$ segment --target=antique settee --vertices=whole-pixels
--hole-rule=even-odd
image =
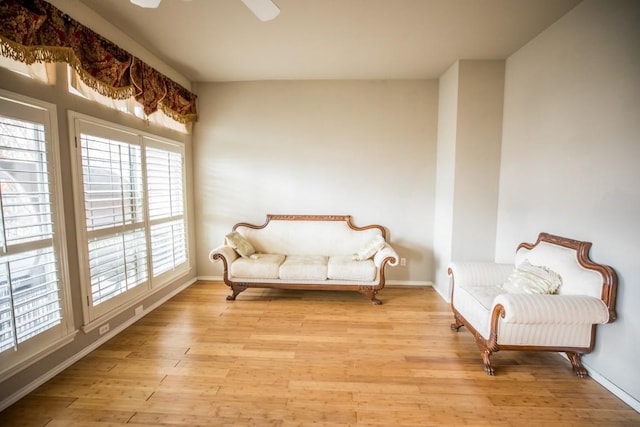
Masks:
[[[518,246],[515,256],[515,265],[484,262],[451,262],[448,269],[452,287],[451,306],[456,321],[450,327],[457,332],[463,325],[472,333],[481,353],[485,371],[489,375],[495,374],[490,359],[492,353],[502,350],[530,350],[564,352],[568,357],[577,376],[583,378],[587,373],[581,362],[581,356],[592,351],[595,344],[596,325],[611,322],[616,319],[615,305],[617,282],[617,276],[611,267],[593,262],[588,255],[592,243],[569,239],[541,232],[535,244],[523,243]]]
[[[398,265],[398,255],[386,240],[385,227],[378,225],[356,227],[351,221],[351,216],[303,215],[273,215],[269,214],[264,224],[258,225],[239,223],[233,226],[232,232],[226,235],[224,244],[212,250],[209,255],[212,263],[220,259],[223,264],[223,279],[233,292],[226,299],[235,300],[238,294],[249,288],[261,288],[356,291],[366,295],[375,305],[382,302],[375,296],[385,286],[385,267]]]

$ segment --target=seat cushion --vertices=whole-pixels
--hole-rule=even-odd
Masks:
[[[328,257],[319,255],[288,255],[282,264],[279,269],[279,278],[285,280],[326,280],[327,276],[327,265]]]
[[[455,289],[453,297],[453,304],[455,308],[485,339],[489,338],[491,311],[495,298],[499,295],[507,292],[498,286],[477,286],[469,285],[465,287],[459,287]]]
[[[349,255],[347,256],[330,256],[328,264],[328,278],[335,280],[366,281],[371,281],[375,280],[376,274],[376,268],[372,260],[370,259],[360,261],[351,259],[353,257]]]
[[[270,279],[278,279],[280,266],[285,259],[285,256],[280,254],[254,254],[249,258],[238,258],[232,263],[230,268],[231,276],[235,278]]]

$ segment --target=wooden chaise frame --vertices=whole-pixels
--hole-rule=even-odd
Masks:
[[[485,339],[454,307],[454,302],[452,296],[451,307],[454,314],[455,322],[451,324],[451,330],[458,331],[463,325],[471,332],[480,351],[485,371],[489,375],[494,375],[494,370],[491,364],[490,358],[492,354],[501,350],[564,352],[567,356],[572,365],[574,373],[582,379],[589,376],[581,361],[582,356],[593,351],[595,343],[596,324],[592,325],[591,332],[590,346],[586,347],[542,346],[504,345],[498,344],[498,322],[500,317],[505,318],[504,306],[497,304],[491,314],[489,339]],[[530,250],[543,241],[575,250],[578,263],[586,269],[593,270],[599,272],[603,279],[601,298],[608,308],[609,314],[608,324],[612,322],[617,318],[615,310],[617,287],[617,276],[615,272],[610,266],[595,263],[590,259],[589,252],[593,243],[575,240],[545,233],[540,233],[537,240],[534,244],[522,243],[518,246],[516,252],[522,248]],[[448,271],[452,281],[452,286],[456,286],[451,267]]]
[[[223,262],[223,279],[226,285],[231,288],[232,294],[227,296],[227,300],[232,301],[236,299],[237,295],[249,288],[264,288],[298,290],[330,290],[353,291],[359,292],[369,298],[374,305],[382,304],[381,300],[377,299],[377,294],[385,285],[385,267],[388,262],[397,262],[396,258],[387,257],[381,263],[378,283],[374,285],[316,283],[257,282],[233,281],[229,279],[229,266],[225,257],[220,254],[213,254],[213,260],[221,259]],[[240,226],[255,229],[262,229],[266,227],[271,220],[302,221],[344,221],[351,229],[360,231],[370,229],[379,229],[386,242],[386,231],[383,226],[376,224],[358,227],[353,224],[350,215],[279,215],[267,214],[265,224],[257,225],[244,222],[235,224],[231,230],[236,231]]]

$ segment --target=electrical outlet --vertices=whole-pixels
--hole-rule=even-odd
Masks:
[[[406,266],[406,258],[400,258],[400,266]]]
[[[135,308],[135,315],[138,316],[142,315],[143,311],[143,306],[141,305]]]
[[[107,323],[103,325],[99,328],[99,331],[100,335],[103,335],[108,332],[110,328],[109,323]]]

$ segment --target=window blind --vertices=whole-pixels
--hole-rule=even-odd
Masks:
[[[45,126],[41,123],[0,116],[0,242],[2,249],[0,256],[0,352],[13,348],[17,350],[20,343],[60,324],[62,320],[62,307],[58,266],[54,243],[54,227],[52,211],[52,200],[45,134]]]
[[[142,150],[140,146],[125,142],[82,133],[80,138],[86,226],[87,227],[88,251],[92,301],[94,305],[100,304],[135,287],[146,283],[148,279],[147,266],[147,256],[144,208],[144,193],[142,169]]]
[[[186,233],[184,218],[184,185],[183,178],[184,174],[182,153],[154,147],[146,147],[146,153],[148,200],[151,237],[152,264],[154,277],[171,270],[186,262],[187,256]]]
[[[75,113],[70,113],[77,142],[73,167],[74,184],[77,194],[75,207],[78,220],[86,226],[78,232],[78,243],[83,282],[88,284],[82,289],[86,297],[85,324],[93,326],[96,320],[119,310],[134,300],[138,301],[155,288],[166,284],[188,271],[189,265],[185,196],[184,148],[182,144]]]

